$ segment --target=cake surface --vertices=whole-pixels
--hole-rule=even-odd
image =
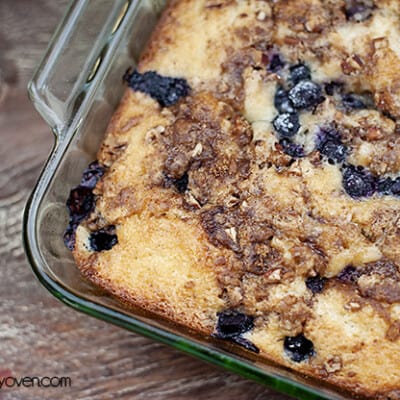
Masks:
[[[178,0],[170,1],[143,54],[137,69],[128,71],[125,77],[128,87],[110,123],[96,161],[85,172],[80,185],[72,190],[67,203],[71,221],[64,237],[83,275],[127,303],[134,304],[204,334],[231,342],[276,363],[347,390],[354,394],[375,399],[400,399],[400,125],[400,2],[393,0],[275,0]]]

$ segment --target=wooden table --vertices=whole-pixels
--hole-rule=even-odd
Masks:
[[[21,224],[22,210],[52,144],[53,138],[49,129],[36,112],[27,97],[26,85],[45,49],[50,37],[67,6],[68,0],[0,0],[0,233],[0,376],[11,375],[16,377],[33,376],[67,376],[72,378],[72,386],[68,388],[24,388],[0,389],[0,399],[10,400],[19,399],[182,399],[269,399],[284,400],[289,398],[259,385],[185,355],[175,350],[74,311],[54,299],[35,279],[25,258],[21,240]]]

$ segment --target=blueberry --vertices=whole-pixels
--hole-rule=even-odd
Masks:
[[[106,250],[110,250],[112,247],[118,243],[118,239],[115,233],[115,226],[109,226],[109,227],[101,229],[97,231],[91,233],[89,239],[90,246],[92,250],[98,252]]]
[[[324,99],[322,95],[321,87],[317,84],[309,80],[304,80],[296,84],[289,92],[289,98],[292,102],[295,108],[300,109],[305,109],[320,104]]]
[[[274,129],[278,132],[280,137],[285,138],[289,138],[295,135],[300,129],[300,125],[299,118],[297,114],[284,113],[279,115],[274,119],[273,123]]]
[[[303,147],[300,145],[294,143],[288,139],[282,139],[278,142],[281,146],[284,153],[294,158],[300,158],[305,156]]]
[[[399,196],[400,196],[400,177],[399,177],[394,180],[391,190],[392,195]]]
[[[75,233],[79,223],[89,216],[89,214],[93,211],[95,204],[95,199],[92,190],[95,186],[97,182],[104,173],[104,167],[100,165],[97,161],[93,161],[84,172],[79,186],[72,189],[66,203],[69,214],[69,223],[64,233],[64,243],[68,249],[73,250],[75,243]]]
[[[367,105],[365,104],[362,96],[353,93],[349,93],[342,96],[342,102],[345,108],[350,109],[363,109],[367,108]]]
[[[353,21],[360,22],[364,21],[368,19],[372,16],[374,6],[372,0],[346,0],[345,13],[347,19]]]
[[[327,282],[327,278],[321,277],[318,275],[314,277],[308,277],[306,280],[306,287],[314,294],[322,292],[323,289],[326,282]]]
[[[342,143],[340,137],[340,133],[334,127],[329,126],[320,128],[316,138],[316,149],[323,155],[327,157],[329,161],[333,163],[338,162],[343,162],[347,155],[347,150],[346,146]]]
[[[142,74],[135,70],[131,73],[128,69],[124,76],[124,80],[127,81],[129,86],[134,90],[149,94],[154,99],[162,106],[170,106],[174,104],[182,97],[187,96],[190,92],[190,88],[186,80],[181,78],[164,77],[153,71],[148,71]]]
[[[340,142],[339,141],[327,140],[324,144],[319,150],[321,154],[325,155],[331,163],[339,162],[343,162],[345,160],[347,153],[347,148]]]
[[[400,177],[393,179],[389,177],[390,178],[380,178],[377,183],[377,192],[384,195],[389,195],[400,196]]]
[[[271,72],[276,72],[284,67],[285,63],[284,62],[281,58],[279,54],[273,54],[270,59],[269,66],[268,64],[267,70]]]
[[[310,80],[311,78],[311,74],[310,70],[306,65],[302,64],[298,64],[291,67],[290,68],[290,78],[294,85],[304,80]]]
[[[174,186],[179,193],[184,193],[187,189],[189,181],[188,173],[186,171],[180,178],[176,179],[171,179],[172,182]]]
[[[318,132],[317,135],[317,143],[319,143],[323,142],[327,140],[340,140],[341,138],[341,134],[337,127],[335,123],[333,121],[333,123],[325,125],[320,127]]]
[[[356,167],[352,165],[349,165],[344,168],[343,177],[343,186],[347,194],[356,199],[363,197],[370,197],[375,193],[377,184],[376,183],[376,178],[368,171],[362,167]]]
[[[284,349],[286,353],[293,361],[297,362],[301,362],[307,360],[315,354],[313,343],[302,334],[298,334],[300,335],[289,337],[285,337],[284,342]]]
[[[101,165],[98,161],[94,161],[87,167],[83,173],[83,175],[81,181],[80,186],[85,187],[92,189],[95,187],[99,179],[103,176],[105,171],[104,166]]]
[[[91,189],[86,187],[78,186],[70,191],[70,193],[66,203],[69,213],[71,221],[72,220],[75,222],[79,222],[86,218],[90,214],[94,207],[94,197]]]
[[[293,113],[296,111],[295,110],[288,96],[288,93],[283,87],[279,86],[276,91],[274,98],[274,104],[279,113]]]
[[[393,179],[389,178],[380,178],[377,183],[377,192],[380,194],[387,195],[391,195],[392,193],[392,187],[394,183]]]
[[[355,283],[359,277],[361,275],[360,274],[357,269],[353,266],[347,266],[338,274],[336,278],[340,281],[344,283]]]
[[[77,224],[70,223],[64,233],[63,239],[64,241],[65,246],[71,251],[74,249],[75,244],[76,232]]]
[[[228,340],[232,341],[249,350],[258,353],[259,349],[252,343],[247,339],[243,338],[241,335],[253,329],[254,325],[254,318],[238,311],[230,309],[222,312],[217,313],[218,319],[216,328],[216,332],[213,336],[221,339]]]
[[[216,329],[218,336],[222,338],[226,338],[236,336],[244,333],[250,330],[254,327],[254,318],[238,311],[234,310],[226,310],[217,314],[218,320]]]
[[[80,222],[87,218],[92,211],[95,205],[94,196],[91,189],[86,187],[78,186],[70,191],[70,193],[66,203],[68,209],[69,215],[69,223],[64,233],[64,243],[68,249],[72,251],[74,247],[75,243],[75,233],[78,226]]]

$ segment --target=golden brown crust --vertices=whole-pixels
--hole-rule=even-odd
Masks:
[[[254,317],[254,328],[242,336],[260,348],[260,356],[297,371],[369,398],[399,399],[400,371],[397,355],[400,341],[400,202],[397,196],[377,194],[352,198],[343,187],[344,173],[349,164],[363,167],[376,176],[396,178],[400,170],[400,149],[398,145],[400,29],[398,23],[400,7],[396,1],[325,1],[319,0],[239,1],[170,1],[141,59],[139,72],[154,70],[163,75],[187,79],[192,93],[171,107],[162,107],[148,95],[128,89],[111,121],[97,159],[109,169],[95,188],[96,210],[78,227],[74,257],[84,276],[126,302],[134,304],[205,334],[215,332],[218,312],[234,308]],[[273,100],[278,87],[291,87],[290,67],[301,62],[310,68],[312,79],[322,87],[324,98],[310,108],[298,112],[300,129],[291,142],[305,154],[290,154],[271,123],[278,113]],[[316,353],[303,362],[294,362],[283,349],[284,338],[302,334],[312,341]],[[93,253],[88,241],[92,231],[114,224],[119,241],[111,250]],[[331,161],[318,144],[322,131],[337,132],[346,151],[345,159]],[[364,106],[349,108],[342,99],[353,92],[361,96]],[[353,3],[367,7],[359,16],[350,14]],[[309,280],[314,279],[324,288],[311,290]],[[283,66],[271,67],[277,55]]]

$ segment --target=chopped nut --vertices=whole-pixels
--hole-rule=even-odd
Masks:
[[[218,83],[217,88],[218,92],[223,93],[227,93],[229,91],[230,87],[228,83],[226,81],[222,80]]]
[[[98,225],[99,225],[97,220],[91,221],[89,220],[87,223],[87,227],[90,231],[94,231],[98,230]]]
[[[192,152],[192,155],[191,155],[193,158],[198,156],[202,153],[203,149],[202,145],[199,141],[199,143],[197,143]]]
[[[146,144],[149,144],[155,141],[157,137],[157,135],[153,129],[152,129],[148,131],[145,136],[145,140]]]
[[[270,271],[268,271],[265,275],[267,282],[275,283],[276,282],[280,282],[282,278],[282,269],[281,269],[277,268],[279,269],[274,269]]]
[[[338,356],[330,356],[326,362],[324,363],[324,367],[327,372],[329,373],[333,373],[338,371],[342,369],[342,361],[340,357]]]
[[[360,72],[363,66],[363,62],[361,58],[357,55],[353,55],[351,56],[346,58],[346,60],[342,61],[341,65],[343,73],[346,75],[354,75]]]
[[[155,129],[157,133],[161,134],[162,133],[165,131],[165,127],[161,125],[159,125],[154,128]]]
[[[384,136],[384,132],[383,134],[382,130],[377,127],[371,127],[367,129],[367,133],[366,136],[368,141],[373,141],[382,139]]]
[[[226,200],[225,205],[230,208],[231,207],[235,206],[236,205],[240,202],[240,200],[239,198],[232,195]]]
[[[323,29],[326,24],[326,22],[322,15],[315,14],[311,14],[308,18],[304,25],[304,27],[308,33],[309,32],[320,33]]]
[[[256,18],[258,19],[256,20],[263,21],[265,20],[267,15],[266,14],[264,11],[259,11],[257,14]]]
[[[297,37],[291,36],[285,36],[284,39],[284,43],[288,45],[296,45],[300,43],[301,41],[301,39]]]
[[[361,309],[361,304],[356,301],[350,301],[344,305],[344,308],[349,311],[357,311]]]
[[[146,143],[150,143],[157,139],[160,135],[162,133],[165,131],[165,127],[161,125],[159,125],[157,126],[152,128],[148,131],[147,132],[145,136],[145,141]]]
[[[225,231],[230,238],[235,242],[237,242],[237,232],[235,227],[232,227],[225,229]]]
[[[377,38],[373,39],[373,47],[375,51],[378,50],[387,48],[389,45],[388,39],[385,37],[379,37],[381,38]]]
[[[193,195],[190,191],[186,191],[185,194],[185,199],[187,203],[195,207],[200,209],[201,208],[201,204],[198,201]]]

